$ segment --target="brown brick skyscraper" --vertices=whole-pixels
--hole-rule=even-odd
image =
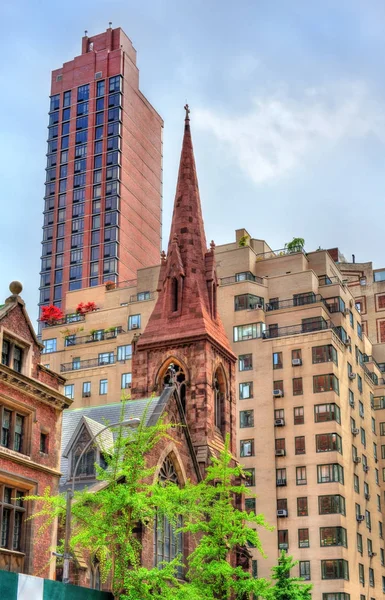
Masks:
[[[169,366],[173,364],[180,387],[180,394],[195,451],[202,471],[207,464],[210,454],[222,447],[225,434],[230,433],[232,449],[235,455],[235,399],[234,386],[235,380],[234,365],[236,360],[217,311],[217,281],[214,252],[214,244],[207,250],[187,106],[185,128],[168,251],[168,255],[162,257],[158,289],[159,294],[155,307],[144,332],[138,340],[133,358],[133,397],[142,397],[150,394],[155,389],[161,390],[170,375]]]
[[[65,292],[100,284],[108,280],[119,282],[136,278],[137,268],[155,264],[159,261],[161,231],[162,119],[139,90],[139,74],[136,64],[136,53],[131,42],[120,28],[110,30],[92,37],[82,37],[82,54],[52,73],[48,137],[46,190],[45,197],[40,294],[40,307],[52,303],[64,309]]]

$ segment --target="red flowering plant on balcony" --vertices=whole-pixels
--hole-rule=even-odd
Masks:
[[[60,308],[51,304],[52,305],[44,306],[43,305],[41,314],[40,321],[49,325],[53,325],[57,324],[60,320],[64,318],[64,314]]]
[[[95,311],[97,308],[95,302],[90,302],[86,303],[80,302],[82,303],[79,303],[76,309],[76,313],[80,315],[84,315],[89,312]]]

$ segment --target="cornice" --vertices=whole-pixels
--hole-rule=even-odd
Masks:
[[[182,338],[178,338],[165,340],[156,340],[147,342],[143,341],[140,341],[137,346],[137,351],[144,351],[184,346],[193,344],[199,341],[207,341],[223,356],[232,362],[236,362],[236,356],[230,349],[230,351],[225,348],[214,338],[208,333],[203,333],[196,335],[187,335]]]
[[[0,366],[0,380],[15,388],[24,392],[46,405],[52,406],[59,410],[62,410],[69,407],[72,403],[69,399],[46,385],[41,383],[14,370],[2,364]]]

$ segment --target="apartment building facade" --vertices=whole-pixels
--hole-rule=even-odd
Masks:
[[[66,292],[96,286],[106,281],[115,283],[136,278],[136,269],[157,263],[160,251],[162,188],[162,120],[139,89],[139,73],[136,63],[136,51],[122,29],[109,27],[106,32],[90,37],[86,34],[82,40],[82,54],[52,72],[49,119],[39,307],[47,306],[52,303],[65,310]]]
[[[319,600],[371,599],[382,596],[385,585],[383,525],[383,474],[380,453],[380,423],[374,410],[376,397],[384,393],[380,370],[374,358],[371,344],[363,333],[361,316],[337,266],[326,251],[288,253],[284,250],[272,252],[263,241],[251,239],[248,247],[239,247],[239,243],[225,245],[216,249],[221,285],[219,289],[219,306],[228,335],[233,338],[233,349],[238,357],[238,448],[240,460],[250,471],[250,487],[258,496],[248,501],[249,508],[261,511],[276,528],[274,535],[263,531],[262,538],[269,561],[258,561],[259,573],[265,575],[272,557],[283,548],[300,561],[297,573],[314,584],[313,597]],[[238,242],[248,233],[240,230],[237,234]]]

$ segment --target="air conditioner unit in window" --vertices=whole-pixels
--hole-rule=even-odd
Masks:
[[[360,430],[357,428],[353,428],[352,431],[352,433],[354,436],[358,435]]]
[[[137,329],[138,328],[138,324],[134,323],[131,325],[131,329]]]
[[[350,311],[349,309],[345,309],[344,311],[344,315],[347,316],[349,315]]]
[[[250,310],[263,309],[263,306],[260,304],[255,304],[253,305],[249,305],[249,308]]]
[[[277,479],[276,484],[279,487],[286,486],[286,479]]]
[[[354,380],[356,377],[356,373],[351,372],[348,376],[350,380]]]
[[[368,555],[371,559],[372,558],[378,555],[377,554],[376,552],[369,552]]]
[[[292,366],[301,366],[302,364],[302,360],[299,358],[294,358],[296,359],[292,359]]]
[[[288,548],[288,543],[280,543],[279,545],[279,549],[283,550],[287,550]]]
[[[356,520],[359,522],[361,522],[365,520],[365,516],[360,514],[357,514],[356,516]]]
[[[364,496],[367,501],[371,500],[370,499],[370,494],[366,493],[365,492]]]
[[[102,71],[97,72],[95,74],[95,78],[96,80],[102,78]]]
[[[124,387],[126,389],[131,388],[131,383],[126,383]]]
[[[277,517],[287,517],[288,515],[288,511],[284,509],[280,509],[278,510],[277,511]]]
[[[369,471],[369,466],[366,465],[363,467],[363,471],[366,473],[370,472]]]
[[[89,397],[91,396],[91,392],[83,392],[82,396],[85,397]]]
[[[356,465],[357,464],[361,463],[361,458],[357,456],[353,457],[353,461]]]
[[[275,455],[278,456],[285,456],[285,450],[283,449],[276,449],[275,451]]]
[[[275,389],[274,391],[273,389],[273,397],[283,397],[284,395],[283,391],[279,389]]]
[[[349,405],[353,408],[355,407],[355,403],[354,400],[350,400],[349,403]]]
[[[345,340],[343,342],[345,346],[350,346],[351,344],[351,340],[350,336],[347,336]]]
[[[275,419],[275,426],[284,426],[285,424],[285,422],[283,418],[277,418],[279,419]]]

